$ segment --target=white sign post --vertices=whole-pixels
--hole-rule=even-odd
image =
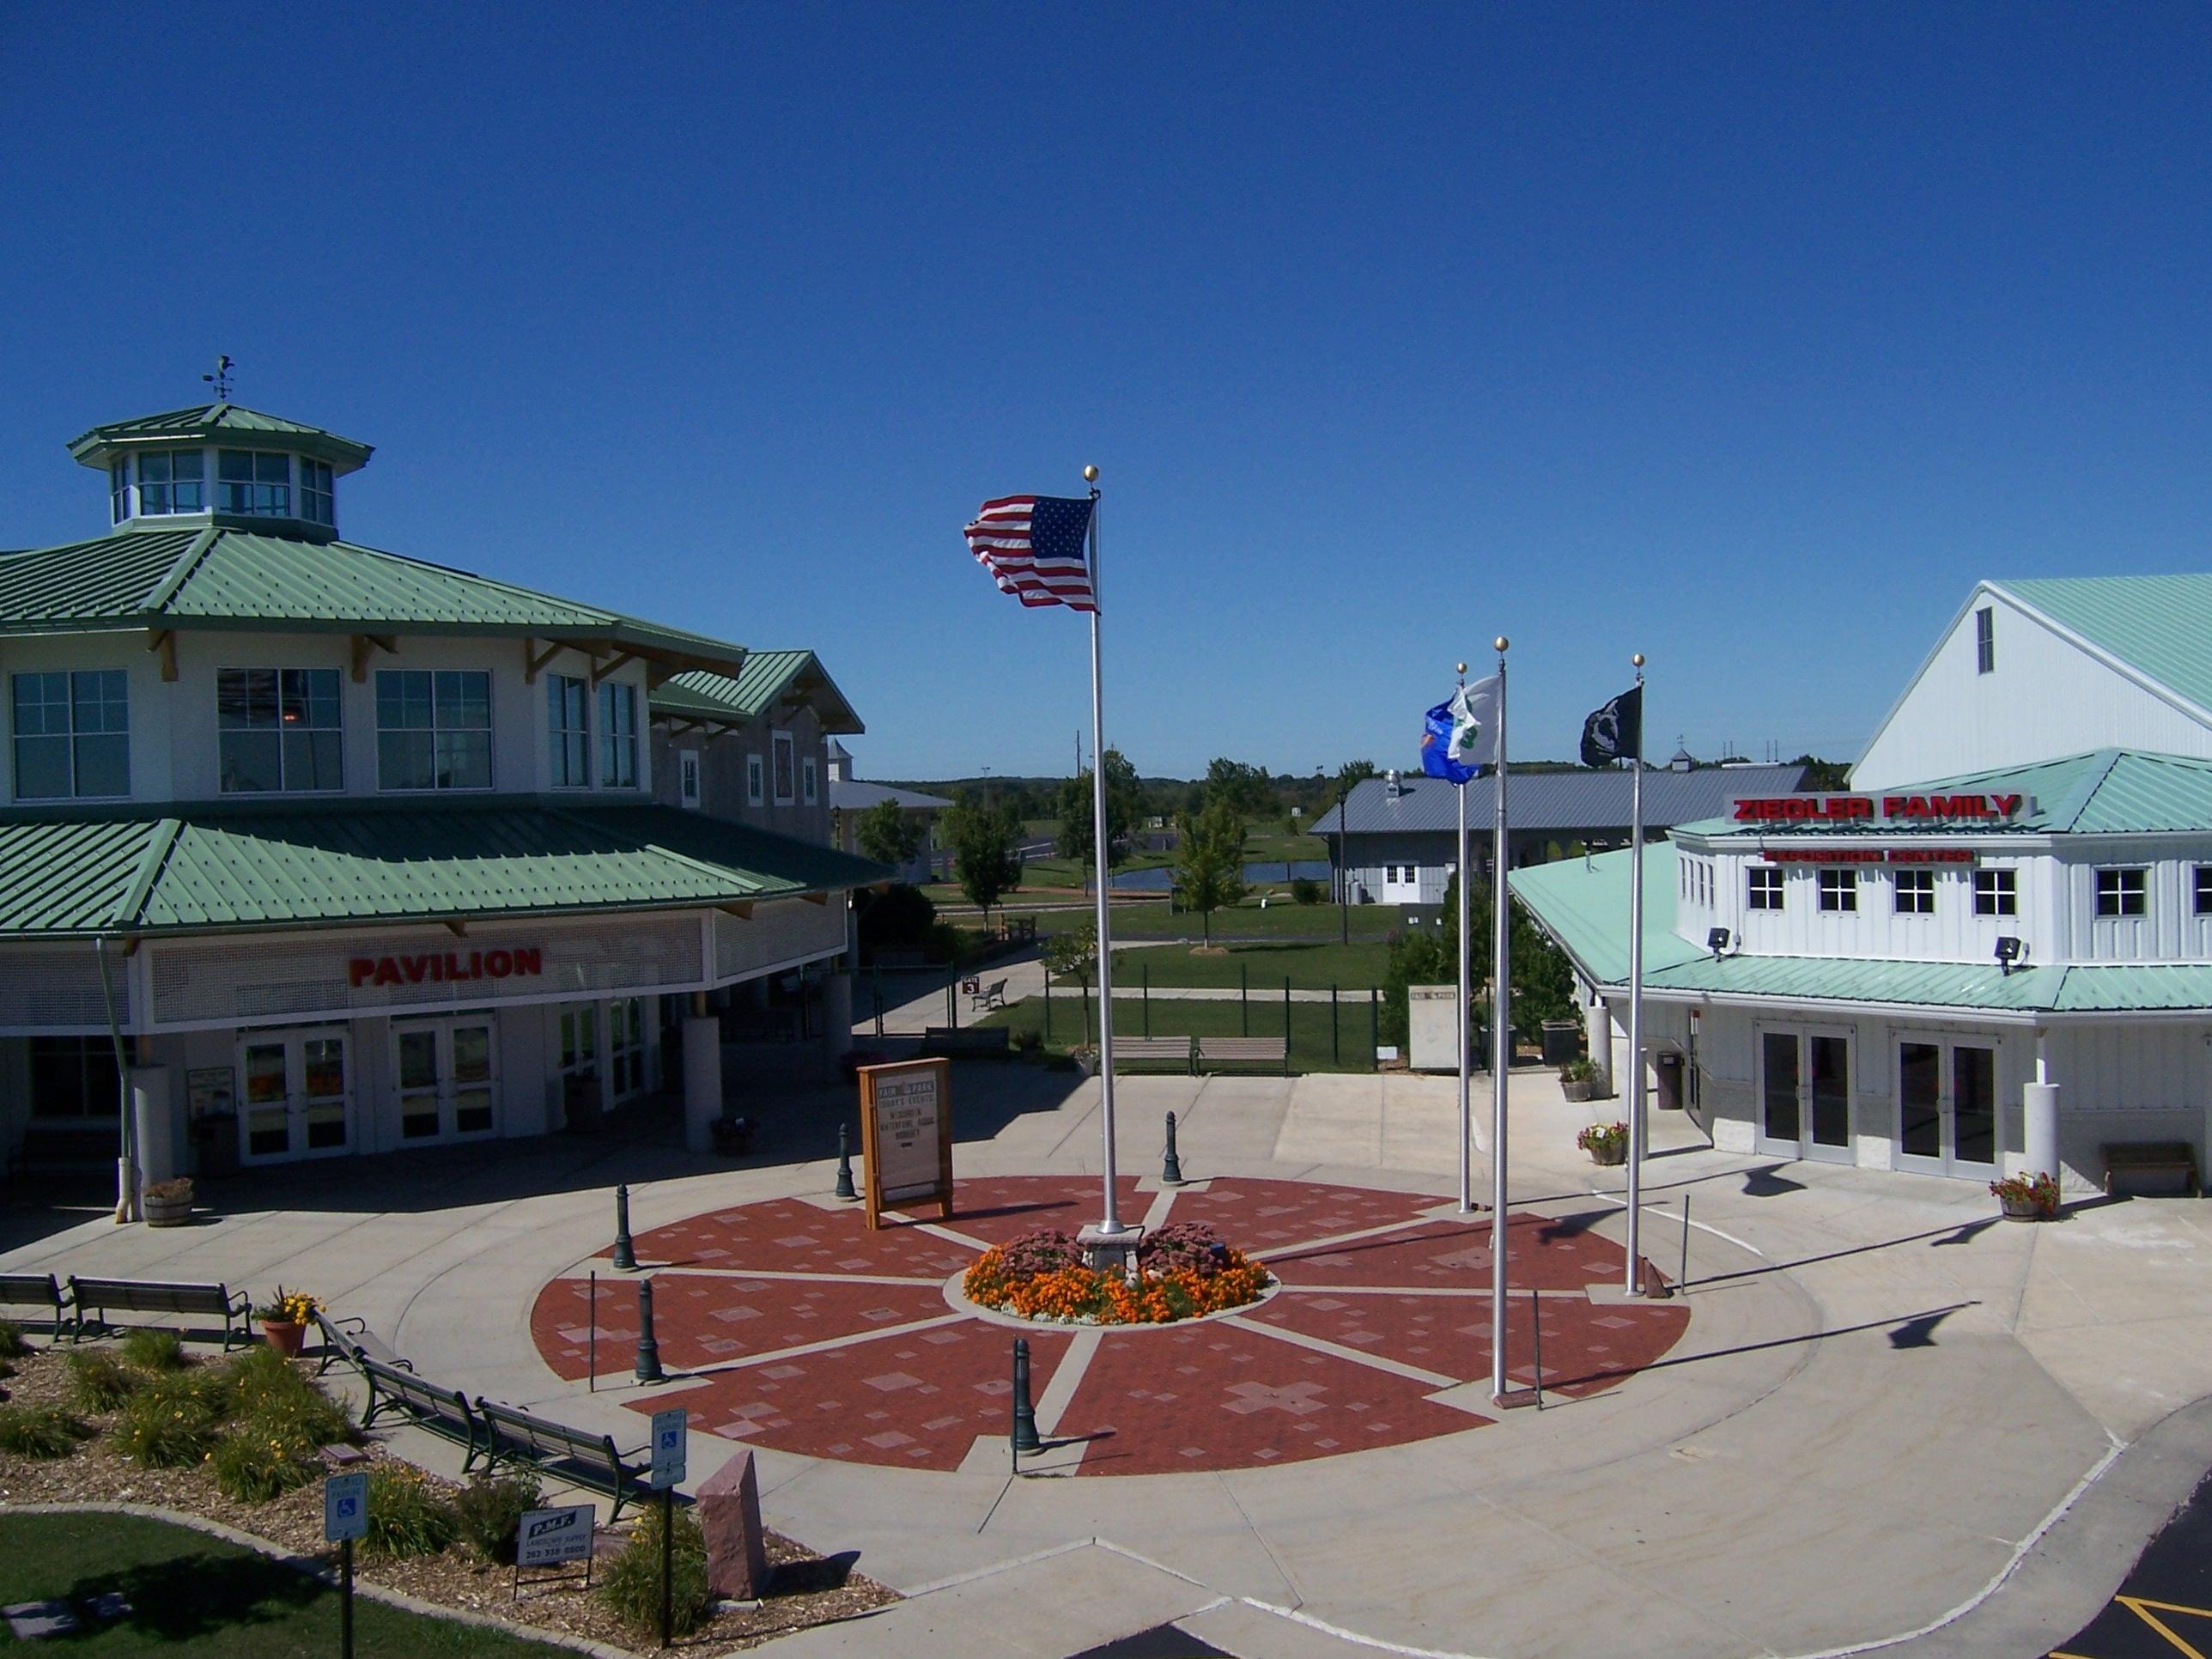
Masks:
[[[353,1540],[366,1535],[368,1528],[368,1473],[361,1472],[327,1476],[325,1489],[325,1540],[340,1543],[342,1571],[342,1659],[353,1659]]]

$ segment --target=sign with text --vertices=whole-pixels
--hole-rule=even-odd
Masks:
[[[884,1208],[905,1209],[918,1202],[936,1201],[941,1218],[951,1217],[952,1188],[952,1129],[948,1060],[935,1058],[859,1067],[867,1226],[879,1229]]]
[[[1736,799],[1732,801],[1732,819],[1738,823],[2014,823],[2035,811],[2034,799],[2020,793],[1902,793],[1877,795],[1802,795]]]
[[[1881,848],[1762,848],[1759,854],[1764,861],[1773,864],[1846,865],[1971,865],[1976,860],[1976,852],[1968,848],[1907,847]]]
[[[363,1472],[330,1475],[325,1484],[325,1534],[326,1541],[338,1541],[365,1537],[368,1526],[368,1474]]]
[[[680,1407],[653,1413],[652,1420],[650,1486],[655,1490],[666,1490],[680,1484],[687,1472],[688,1436],[688,1411]]]
[[[528,1510],[521,1516],[517,1538],[516,1565],[520,1568],[555,1565],[591,1558],[595,1527],[595,1504],[584,1504]]]

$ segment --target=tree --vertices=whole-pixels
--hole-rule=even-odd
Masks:
[[[941,819],[945,837],[954,854],[954,873],[967,897],[981,910],[988,923],[990,908],[1004,893],[1019,884],[1022,866],[1017,854],[1022,823],[1010,810],[977,800],[971,792],[963,790]]]
[[[1243,823],[1264,815],[1271,799],[1270,781],[1265,769],[1218,757],[1210,763],[1203,786],[1203,804],[1209,805],[1217,801],[1227,801]]]
[[[1210,915],[1214,909],[1238,902],[1247,890],[1243,878],[1244,823],[1231,793],[1212,796],[1201,811],[1182,816],[1176,876],[1183,907],[1200,913],[1205,945],[1210,948]]]
[[[1126,854],[1128,836],[1142,812],[1143,796],[1134,769],[1117,750],[1108,749],[1103,755],[1108,844],[1106,860],[1108,869],[1116,868]],[[1092,774],[1086,770],[1061,784],[1056,812],[1061,822],[1058,849],[1060,856],[1085,864],[1092,861],[1094,819]]]
[[[919,852],[921,840],[921,826],[904,811],[895,799],[887,798],[860,816],[856,829],[856,843],[864,855],[901,869]]]
[[[1509,942],[1512,995],[1508,1014],[1517,1031],[1528,1031],[1547,1020],[1577,1017],[1571,964],[1516,899],[1512,901]],[[1379,1022],[1382,1042],[1407,1042],[1408,1009],[1406,988],[1413,983],[1455,983],[1457,976],[1457,874],[1447,884],[1438,927],[1407,933],[1391,943],[1382,986],[1384,1002]],[[1493,912],[1491,886],[1485,881],[1469,893],[1469,920],[1474,954],[1470,964],[1470,983],[1480,1006],[1490,975]]]
[[[1808,752],[1799,757],[1791,763],[1805,769],[1800,787],[1809,792],[1826,792],[1841,790],[1846,787],[1848,769],[1844,764],[1820,759]]]

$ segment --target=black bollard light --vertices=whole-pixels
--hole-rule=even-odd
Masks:
[[[841,1200],[855,1200],[858,1196],[854,1184],[851,1163],[849,1125],[841,1122],[838,1132],[838,1167],[833,1196]]]
[[[665,1380],[665,1373],[661,1365],[654,1329],[652,1279],[648,1279],[637,1282],[639,1326],[634,1374],[639,1382],[656,1382]]]
[[[618,1271],[635,1271],[637,1267],[629,1226],[627,1184],[617,1186],[616,1196],[616,1234],[613,1249],[612,1267]]]
[[[1031,1397],[1030,1348],[1025,1339],[1017,1337],[1013,1344],[1012,1448],[1015,1456],[1043,1449],[1036,1425],[1035,1410]]]
[[[1165,1114],[1165,1137],[1162,1181],[1164,1185],[1181,1185],[1184,1180],[1178,1154],[1176,1118],[1173,1111]]]

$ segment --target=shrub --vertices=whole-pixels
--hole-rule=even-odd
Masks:
[[[263,1503],[313,1480],[319,1472],[319,1443],[302,1425],[298,1414],[277,1406],[249,1413],[215,1445],[210,1462],[219,1487],[227,1496],[241,1502]]]
[[[165,1201],[181,1200],[188,1204],[194,1197],[194,1185],[191,1177],[179,1176],[148,1185],[143,1190],[143,1197]]]
[[[121,1357],[127,1364],[144,1371],[158,1373],[181,1370],[187,1363],[179,1337],[173,1331],[143,1328],[132,1330],[120,1344]]]
[[[279,1352],[265,1346],[251,1348],[230,1362],[224,1379],[235,1411],[246,1415],[270,1413],[280,1414],[320,1445],[350,1439],[355,1432],[349,1402],[330,1396]]]
[[[456,1497],[453,1506],[459,1531],[463,1540],[488,1561],[511,1565],[514,1562],[520,1518],[526,1512],[540,1506],[543,1489],[534,1474],[514,1474],[502,1476],[480,1477]]]
[[[368,1486],[368,1530],[362,1544],[372,1559],[394,1559],[435,1554],[448,1547],[457,1534],[453,1508],[427,1480],[422,1472],[404,1464],[380,1462],[370,1470]]]
[[[968,948],[962,930],[947,922],[938,921],[932,924],[927,932],[924,946],[925,956],[930,963],[944,964],[956,963],[962,960]]]
[[[78,1407],[88,1411],[107,1412],[122,1406],[143,1386],[144,1379],[125,1368],[112,1352],[99,1349],[69,1352],[64,1362],[69,1370],[71,1398]]]
[[[28,1458],[50,1459],[68,1455],[90,1431],[79,1419],[58,1407],[0,1406],[0,1451]]]
[[[31,1351],[30,1346],[22,1335],[20,1328],[12,1322],[0,1321],[0,1358],[14,1358],[26,1357]]]
[[[168,1375],[147,1384],[128,1400],[112,1434],[117,1446],[124,1455],[149,1468],[181,1467],[203,1462],[212,1450],[221,1434],[223,1400],[221,1389],[190,1371]]]
[[[660,1605],[661,1572],[661,1512],[658,1505],[647,1508],[628,1542],[605,1570],[597,1592],[623,1622],[641,1634],[657,1633]],[[702,1621],[712,1605],[704,1534],[698,1521],[688,1510],[674,1511],[671,1632],[677,1637],[690,1632]]]
[[[1212,1229],[1199,1222],[1170,1223],[1146,1235],[1138,1249],[1139,1270],[1156,1274],[1183,1270],[1202,1279],[1212,1278],[1225,1265],[1230,1248]]]
[[[1559,1069],[1559,1077],[1563,1083],[1594,1082],[1599,1074],[1594,1060],[1585,1056],[1578,1056],[1564,1063]]]
[[[1320,881],[1309,878],[1297,878],[1291,884],[1291,895],[1294,902],[1300,905],[1316,905],[1322,902],[1324,890]]]
[[[922,948],[937,918],[934,903],[915,886],[896,883],[879,895],[872,896],[857,914],[856,930],[860,947],[872,955],[878,949],[915,949]]]

